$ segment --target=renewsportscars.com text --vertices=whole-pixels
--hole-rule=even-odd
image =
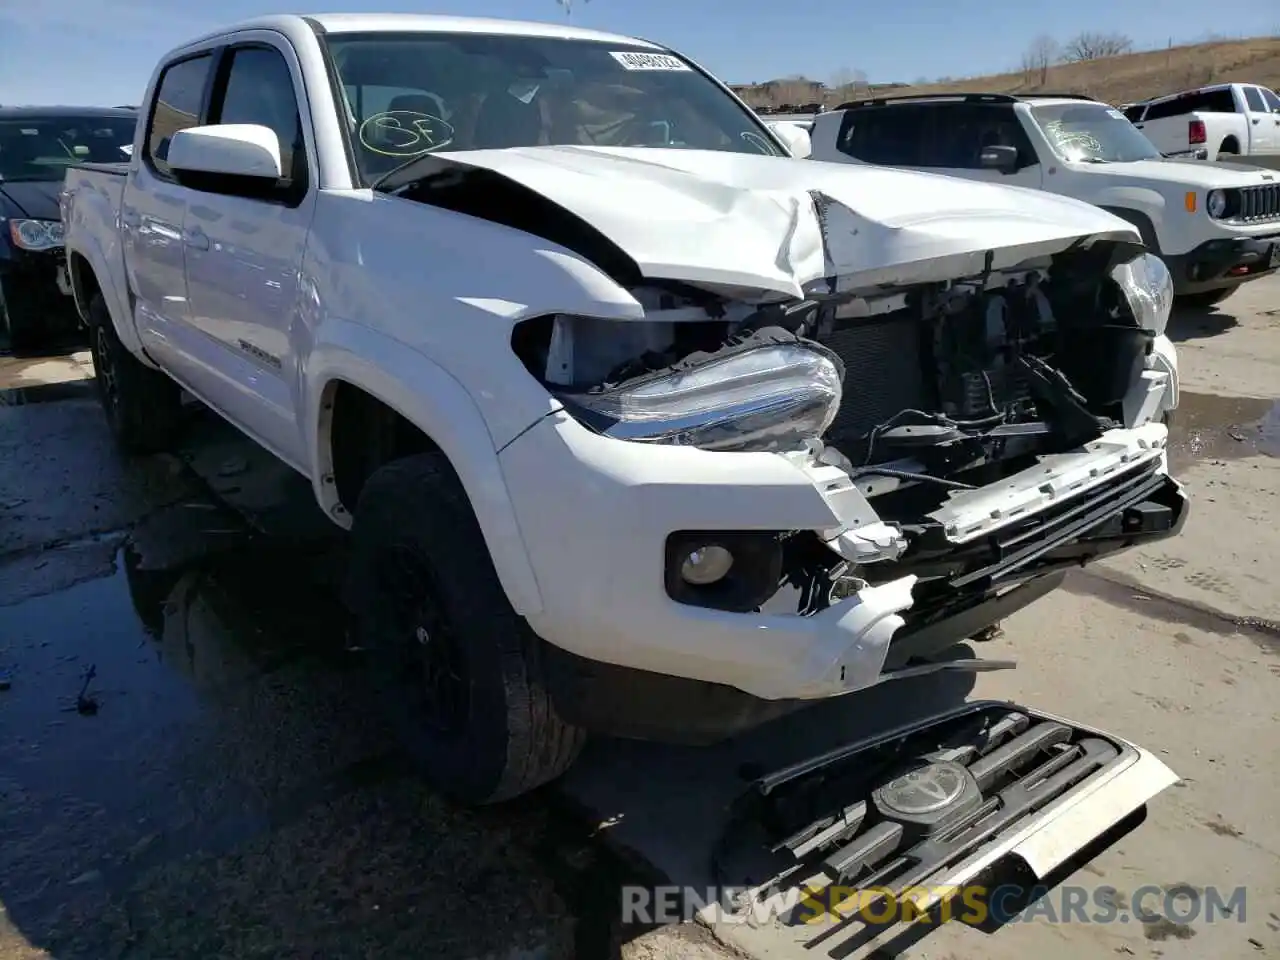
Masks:
[[[889,889],[833,886],[818,890],[795,889],[749,899],[746,888],[624,887],[621,892],[621,918],[624,923],[664,924],[688,921],[713,904],[721,905],[720,922],[759,923],[773,921],[814,924],[855,919],[874,926],[905,922],[947,922],[955,920],[970,924],[1046,921],[1053,923],[1148,923],[1163,919],[1180,924],[1246,921],[1248,892],[1242,887],[1232,888],[1142,885],[1126,892],[1110,886],[1027,887],[1013,884],[1001,886],[920,886],[895,894]]]

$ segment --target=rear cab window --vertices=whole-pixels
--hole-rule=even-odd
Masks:
[[[173,62],[164,68],[156,87],[156,95],[149,112],[147,134],[145,139],[144,160],[154,173],[166,179],[172,179],[172,172],[166,161],[170,140],[177,132],[199,125],[204,96],[210,77],[213,61],[213,53],[203,53]]]

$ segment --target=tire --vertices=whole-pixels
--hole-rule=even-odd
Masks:
[[[110,428],[119,446],[127,452],[140,454],[159,452],[170,446],[179,428],[181,417],[181,393],[178,385],[164,374],[144,365],[127,350],[118,338],[104,300],[100,293],[94,296],[89,305],[90,345],[99,397]]]
[[[366,482],[355,511],[345,600],[352,617],[353,640],[368,658],[377,696],[404,750],[437,790],[471,806],[508,800],[551,781],[567,770],[581,751],[586,733],[559,718],[543,677],[543,642],[511,607],[495,571],[465,491],[444,455],[429,453],[396,460],[378,469]]]
[[[1238,147],[1232,142],[1224,142],[1220,147],[1217,154],[1217,158],[1228,158],[1233,159],[1238,156]]]
[[[28,350],[38,344],[41,332],[34,316],[26,307],[10,302],[3,278],[0,278],[0,325],[7,337],[10,349],[16,352]]]
[[[1194,293],[1177,295],[1175,299],[1180,306],[1191,308],[1204,309],[1222,302],[1236,291],[1237,285]]]

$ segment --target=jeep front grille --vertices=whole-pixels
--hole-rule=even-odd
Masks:
[[[1280,220],[1280,183],[1242,188],[1236,192],[1236,202],[1227,217],[1235,221],[1251,223]]]

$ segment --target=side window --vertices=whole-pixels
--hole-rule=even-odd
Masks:
[[[1253,86],[1243,86],[1242,89],[1249,111],[1253,112],[1262,113],[1268,112],[1268,108],[1259,89]]]
[[[1280,97],[1273,91],[1267,88],[1261,88],[1262,95],[1267,106],[1269,112],[1280,114]]]
[[[212,64],[212,55],[205,54],[174,63],[165,69],[160,78],[149,120],[145,159],[156,172],[166,177],[172,176],[166,160],[170,140],[175,133],[199,124],[203,94]]]
[[[1136,123],[1141,121],[1145,105],[1138,105],[1127,108],[1123,112],[1125,117],[1132,123]]]
[[[213,122],[219,124],[254,124],[268,127],[276,133],[279,143],[285,186],[304,184],[307,171],[306,156],[299,108],[292,77],[287,62],[277,50],[262,47],[244,47],[232,50],[220,104],[215,109]]]
[[[935,108],[932,127],[932,140],[924,165],[955,169],[981,169],[980,157],[983,150],[990,146],[1010,146],[1017,149],[1020,167],[1035,165],[1037,159],[1031,144],[1012,107],[981,104],[952,104],[945,107]]]
[[[850,156],[871,164],[895,166],[919,166],[922,161],[925,116],[917,106],[873,106],[860,109],[846,111],[838,139],[838,148]]]

